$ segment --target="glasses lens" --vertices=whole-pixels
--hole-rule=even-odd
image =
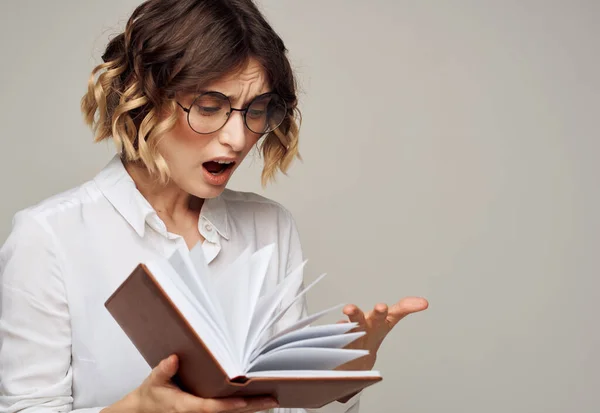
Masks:
[[[195,100],[190,109],[189,116],[189,122],[192,129],[199,133],[211,133],[216,131],[222,127],[226,122],[229,116],[230,110],[230,106],[229,101],[226,96],[213,92],[201,95]]]
[[[265,134],[271,132],[281,125],[286,115],[287,111],[285,102],[278,94],[267,94],[258,97],[252,101],[246,113],[246,123],[248,128],[252,131],[259,134]]]

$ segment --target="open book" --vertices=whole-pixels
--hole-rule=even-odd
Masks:
[[[211,274],[202,251],[200,243],[189,251],[178,250],[169,258],[139,264],[104,304],[152,368],[170,354],[177,354],[181,362],[175,380],[180,387],[200,397],[267,395],[275,397],[282,407],[306,408],[322,406],[356,392],[382,379],[378,371],[335,371],[340,365],[366,355],[368,351],[343,348],[365,333],[352,331],[357,324],[350,323],[315,325],[316,321],[331,311],[341,309],[341,305],[330,308],[278,328],[275,334],[274,327],[284,316],[324,275],[303,289],[303,264],[287,275],[275,288],[266,288],[265,278],[274,246],[270,245],[252,253],[247,249],[222,274]]]

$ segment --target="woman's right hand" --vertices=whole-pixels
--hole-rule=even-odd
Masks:
[[[118,402],[104,409],[100,413],[250,413],[277,407],[277,401],[272,398],[244,398],[238,397],[215,399],[206,399],[197,397],[183,391],[173,384],[171,380],[178,368],[178,356],[172,355],[159,363],[151,372],[141,385]]]

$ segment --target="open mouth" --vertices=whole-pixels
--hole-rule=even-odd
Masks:
[[[210,173],[215,176],[219,175],[232,168],[236,163],[232,161],[211,161],[203,163],[203,167]]]

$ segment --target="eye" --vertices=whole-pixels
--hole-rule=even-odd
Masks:
[[[194,104],[194,111],[200,115],[203,116],[213,116],[219,113],[222,109],[222,107],[218,106],[204,106],[196,104],[195,106]]]
[[[219,96],[210,94],[207,94],[200,97],[194,102],[193,109],[197,115],[206,117],[218,115],[227,110],[228,106],[227,101]]]
[[[254,119],[262,117],[265,115],[266,111],[263,109],[250,108],[247,113],[247,114],[249,117]]]

